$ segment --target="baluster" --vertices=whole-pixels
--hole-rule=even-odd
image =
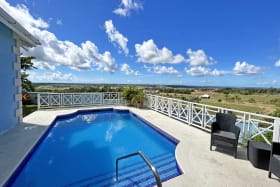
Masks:
[[[37,110],[39,110],[41,105],[40,101],[40,97],[41,97],[40,93],[37,93]]]

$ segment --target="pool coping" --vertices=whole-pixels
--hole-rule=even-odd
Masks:
[[[209,151],[209,142],[210,138],[209,133],[200,130],[182,122],[148,109],[140,109],[131,107],[113,106],[108,107],[93,107],[69,109],[43,110],[37,111],[25,117],[23,126],[27,124],[35,126],[45,127],[38,133],[33,136],[37,136],[26,146],[30,148],[25,150],[25,153],[21,153],[21,160],[15,160],[11,165],[8,173],[0,183],[2,186],[15,170],[20,163],[35,145],[46,131],[48,126],[53,123],[57,116],[65,114],[72,114],[81,110],[88,110],[104,108],[125,109],[130,111],[174,138],[180,141],[177,145],[175,153],[178,164],[183,173],[183,174],[167,181],[163,182],[164,186],[216,186],[227,186],[262,185],[277,186],[279,185],[279,181],[275,179],[267,179],[267,171],[260,170],[255,168],[246,160],[242,158],[234,159],[232,156],[219,151]],[[242,153],[239,151],[238,156]],[[3,158],[0,157],[1,162]]]

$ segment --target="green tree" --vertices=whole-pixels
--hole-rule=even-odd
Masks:
[[[21,75],[22,85],[22,89],[28,91],[35,91],[34,87],[33,86],[31,81],[27,78],[28,76],[29,75],[24,72],[23,71]]]
[[[33,87],[32,83],[28,78],[28,74],[26,72],[27,70],[36,69],[37,69],[34,65],[32,61],[32,60],[36,58],[32,56],[28,57],[21,57],[20,60],[21,64],[21,68],[23,71],[21,74],[22,85],[22,89],[26,90],[27,91],[35,91],[34,87]]]
[[[124,87],[122,91],[122,97],[126,102],[127,105],[133,105],[137,107],[142,107],[145,99],[145,96],[142,89],[138,89],[134,86],[129,86],[131,87]]]
[[[235,102],[240,103],[242,99],[240,99],[242,98],[236,95],[234,97]]]
[[[188,98],[189,103],[190,102],[193,102],[198,103],[202,100],[198,97],[192,97],[194,96]]]
[[[36,69],[36,67],[34,67],[34,65],[32,61],[32,60],[37,59],[33,56],[29,56],[31,57],[22,57],[20,58],[21,64],[21,69],[24,71],[34,69]]]

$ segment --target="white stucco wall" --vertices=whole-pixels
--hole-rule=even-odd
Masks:
[[[21,92],[21,80],[19,56],[20,54],[20,45],[17,40],[17,36],[8,28],[0,22],[0,64],[1,62],[0,70],[0,134],[11,128],[21,123],[22,119],[22,115]]]

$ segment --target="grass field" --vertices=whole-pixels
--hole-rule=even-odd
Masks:
[[[176,94],[164,93],[160,93],[161,96],[176,98],[186,100],[191,100],[194,98],[199,98],[199,96],[204,94],[208,94],[210,97],[209,99],[200,99],[200,103],[216,106],[221,107],[228,108],[245,111],[262,114],[271,115],[280,105],[280,96],[278,95],[260,94],[249,95],[237,94],[225,94],[216,92],[212,90],[213,91],[207,90],[209,91],[197,91],[193,92],[190,94]]]

